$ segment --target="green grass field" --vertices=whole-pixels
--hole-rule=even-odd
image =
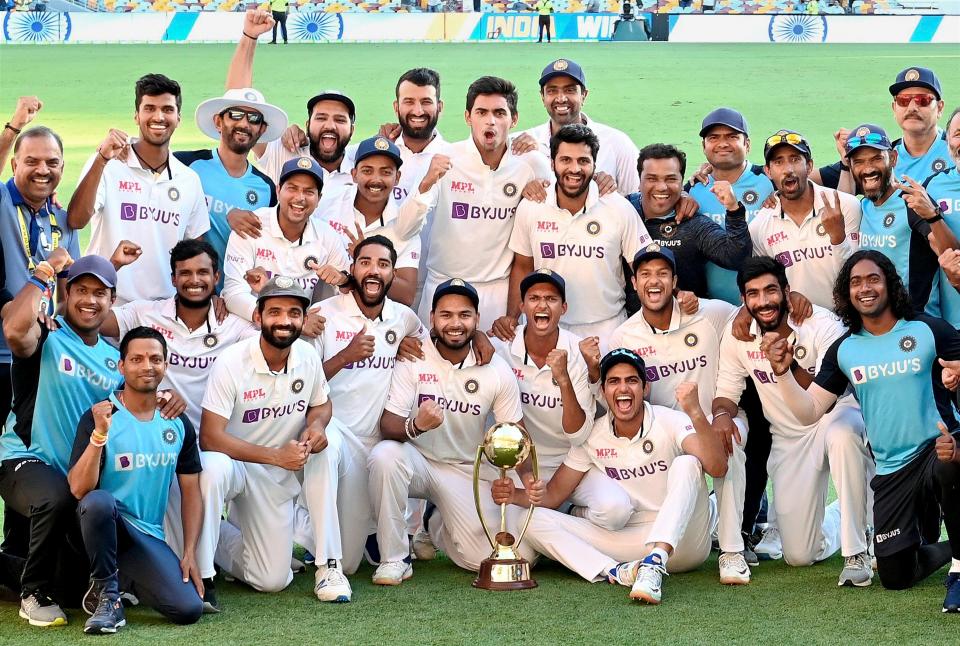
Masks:
[[[471,589],[472,576],[444,560],[416,565],[415,578],[398,589],[374,588],[367,565],[353,578],[354,602],[344,606],[320,605],[312,596],[312,575],[298,575],[290,589],[278,595],[260,595],[235,584],[217,584],[226,612],[182,629],[167,625],[149,610],[129,612],[130,624],[115,641],[126,644],[188,643],[219,644],[394,643],[398,644],[523,643],[848,643],[957,644],[958,618],[939,613],[943,590],[939,574],[909,592],[836,588],[841,558],[800,570],[769,562],[754,570],[754,583],[741,589],[719,586],[714,556],[698,572],[667,578],[661,608],[631,605],[623,588],[586,583],[554,564],[536,569],[541,588],[530,592],[494,593]],[[836,159],[831,132],[867,120],[895,129],[886,88],[899,70],[911,65],[931,66],[940,74],[949,112],[956,105],[960,83],[960,47],[944,45],[845,46],[620,44],[532,45],[320,45],[260,46],[254,84],[298,122],[305,120],[305,100],[321,88],[337,87],[352,95],[358,106],[357,139],[373,135],[380,123],[393,119],[391,105],[396,77],[411,66],[431,66],[441,71],[446,109],[439,127],[449,141],[468,134],[461,116],[466,86],[480,74],[507,76],[520,86],[520,129],[544,122],[545,114],[537,96],[539,71],[554,57],[572,57],[584,66],[590,89],[585,111],[592,117],[628,132],[639,146],[661,140],[685,148],[692,166],[702,160],[697,134],[701,117],[717,105],[741,108],[750,123],[755,143],[754,162],[760,161],[763,138],[784,126],[806,133],[820,163]],[[232,45],[170,45],[166,46],[7,46],[0,49],[0,123],[6,120],[20,94],[38,94],[46,105],[37,121],[55,128],[65,139],[67,166],[59,197],[66,203],[82,166],[111,126],[133,132],[133,81],[144,72],[163,72],[179,80],[184,88],[184,121],[173,142],[176,150],[214,145],[197,131],[192,115],[198,101],[221,94]],[[81,638],[82,613],[71,612],[71,625],[61,629],[29,629],[17,616],[14,604],[0,604],[0,644],[22,645],[72,643]]]

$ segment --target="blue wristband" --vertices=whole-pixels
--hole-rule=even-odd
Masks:
[[[48,289],[47,284],[43,282],[34,276],[31,276],[28,280],[29,283],[33,284],[41,290],[42,292],[46,293],[47,289]]]

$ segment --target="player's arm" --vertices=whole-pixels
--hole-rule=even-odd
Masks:
[[[746,210],[742,204],[738,204],[736,209],[726,211],[726,229],[707,217],[690,219],[687,227],[697,226],[697,230],[691,236],[698,246],[702,256],[721,267],[734,270],[738,269],[746,259],[751,256],[754,245],[746,219]]]
[[[17,137],[20,133],[35,117],[42,107],[42,102],[35,96],[21,96],[18,100],[13,114],[7,123],[10,127],[4,126],[0,133],[0,169],[4,168]]]
[[[559,468],[548,483],[544,484],[542,480],[531,483],[530,489],[517,488],[509,478],[495,480],[492,485],[491,492],[494,500],[497,504],[506,503],[524,507],[535,506],[555,509],[568,500],[587,472],[577,470],[564,463]]]
[[[84,415],[78,423],[76,436],[75,436],[67,479],[72,494],[78,501],[98,486],[103,457],[103,448],[107,442],[113,414],[116,407],[108,400],[96,403]]]
[[[104,188],[102,184],[102,178],[106,165],[113,159],[121,158],[124,153],[129,154],[129,141],[126,133],[117,129],[110,129],[106,137],[99,145],[94,154],[81,173],[81,179],[71,198],[68,207],[67,225],[78,232],[86,226],[103,203]]]
[[[417,397],[417,384],[416,363],[408,361],[397,362],[392,376],[390,390],[380,420],[380,428],[383,438],[401,442],[405,442],[437,427],[442,423],[443,413],[434,399],[424,398],[417,408],[413,408]]]
[[[225,89],[233,89],[253,87],[253,68],[255,53],[259,35],[270,30],[275,22],[269,11],[256,9],[245,12],[242,32],[240,36],[226,76]],[[253,148],[254,153],[258,158],[262,156],[266,149],[266,143],[259,143]]]
[[[569,357],[567,351],[556,348],[549,352],[546,358],[546,365],[550,368],[554,381],[560,390],[562,411],[562,429],[565,434],[574,435],[582,431],[587,423],[586,413],[579,400],[578,393],[569,369],[569,364],[580,357]],[[585,387],[589,394],[589,386],[585,376],[586,370],[581,371],[583,376],[580,384],[581,390]]]
[[[390,298],[411,308],[416,296],[418,273],[416,268],[406,267],[408,268],[399,268],[395,270],[394,280],[388,293]]]
[[[279,461],[279,449],[270,448],[251,443],[234,436],[227,432],[228,419],[204,408],[202,412],[200,428],[200,448],[205,451],[213,451],[223,453],[236,460],[255,463],[280,466]]]
[[[821,361],[820,368],[813,382],[805,390],[795,377],[795,371],[787,369],[785,365],[793,361],[792,350],[784,338],[783,343],[787,351],[775,346],[768,355],[774,372],[777,376],[776,385],[780,396],[800,424],[809,425],[814,423],[833,407],[837,400],[846,390],[849,384],[847,377],[840,368],[837,357],[839,347],[847,336],[845,335],[836,340],[830,347]]]
[[[47,282],[56,276],[73,262],[66,248],[60,247],[52,252],[46,261],[39,263],[33,275],[15,296],[3,309],[3,332],[13,355],[21,358],[32,356],[37,349],[41,336],[41,326],[38,320],[38,313]]]
[[[681,448],[685,453],[697,457],[706,472],[713,477],[718,478],[726,475],[727,467],[727,454],[719,434],[715,432],[700,405],[697,384],[692,382],[682,382],[676,389],[677,401],[689,418],[695,432],[683,438]]]

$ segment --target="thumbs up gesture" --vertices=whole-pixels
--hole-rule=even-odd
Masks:
[[[940,433],[936,440],[935,447],[938,459],[942,462],[952,462],[956,461],[956,439],[941,420],[937,425]]]

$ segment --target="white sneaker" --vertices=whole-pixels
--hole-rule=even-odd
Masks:
[[[401,561],[382,562],[376,570],[372,578],[373,583],[379,585],[390,585],[394,586],[399,585],[404,581],[410,579],[413,575],[412,564]]]
[[[637,570],[637,577],[633,585],[629,596],[632,599],[644,601],[653,605],[660,604],[662,596],[662,577],[667,574],[665,568],[659,563],[650,562],[648,557],[643,561],[641,561]]]
[[[412,538],[412,551],[418,561],[429,561],[434,559],[437,553],[437,549],[432,540],[428,532],[424,531],[420,531]]]
[[[339,561],[328,561],[326,565],[318,565],[316,574],[314,591],[318,599],[323,602],[345,603],[351,601],[352,589],[348,580],[340,568]]]
[[[722,552],[719,557],[719,567],[720,583],[726,585],[744,585],[749,584],[751,575],[750,570],[745,558],[741,552]]]
[[[778,560],[782,558],[782,543],[779,531],[776,525],[769,525],[763,532],[760,542],[754,547],[754,551],[760,560]]]
[[[868,552],[864,551],[856,555],[845,557],[844,562],[844,567],[838,581],[838,586],[846,586],[851,585],[857,587],[866,587],[872,585],[873,569],[871,565],[871,558]]]

